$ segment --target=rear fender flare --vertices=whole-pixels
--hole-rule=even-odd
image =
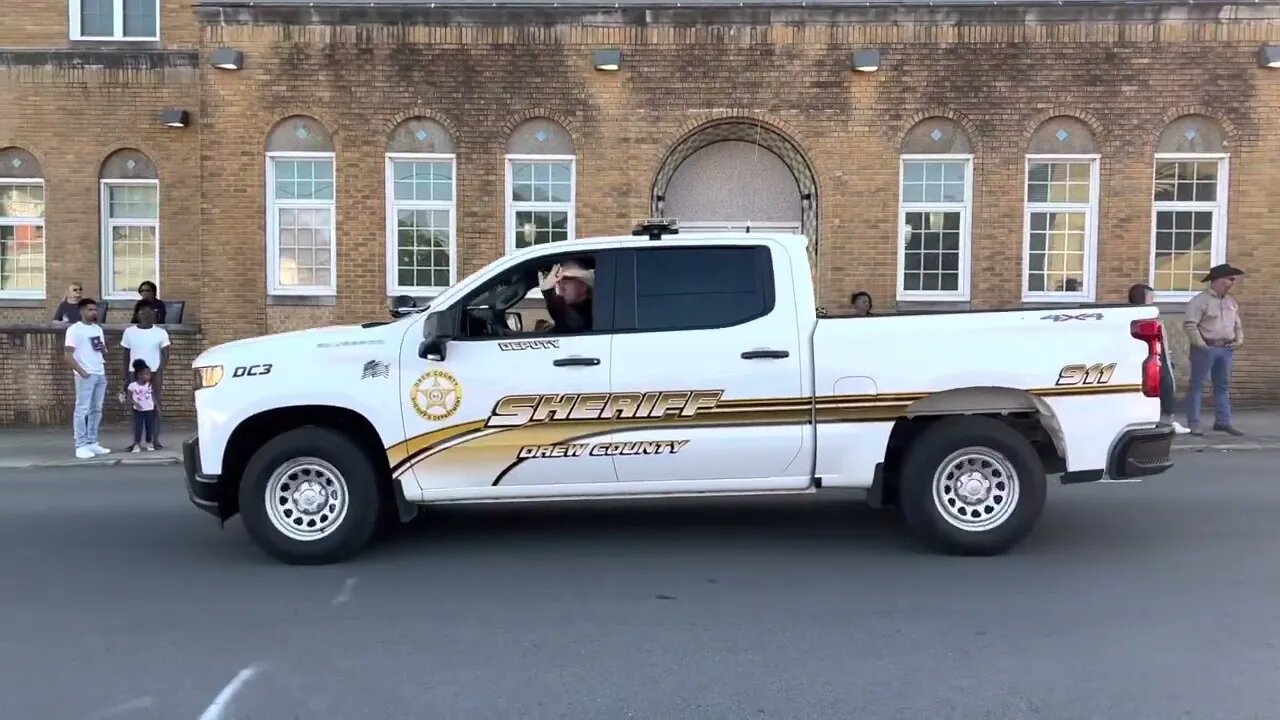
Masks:
[[[1035,412],[1041,424],[1052,440],[1060,457],[1067,462],[1065,435],[1058,418],[1046,401],[1022,389],[994,386],[951,389],[934,393],[910,404],[905,411],[907,418],[927,416],[975,414],[991,415]]]

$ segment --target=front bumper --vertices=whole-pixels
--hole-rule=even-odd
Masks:
[[[1147,476],[1163,473],[1173,466],[1171,447],[1175,433],[1172,427],[1163,425],[1154,428],[1134,429],[1124,432],[1114,446],[1108,462],[1108,475],[1114,479],[1124,479]]]
[[[189,496],[194,505],[222,520],[222,485],[218,476],[204,475],[201,471],[198,437],[193,437],[182,444],[185,478]]]

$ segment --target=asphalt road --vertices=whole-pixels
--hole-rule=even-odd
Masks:
[[[0,473],[0,714],[6,720],[238,720],[594,718],[869,718],[1230,719],[1277,718],[1280,708],[1280,453],[1183,454],[1175,472],[1146,482],[1053,488],[1044,518],[1033,537],[1010,556],[983,559],[937,557],[920,552],[898,521],[841,497],[438,509],[353,563],[317,569],[275,565],[250,545],[237,519],[225,528],[188,504],[176,467]]]

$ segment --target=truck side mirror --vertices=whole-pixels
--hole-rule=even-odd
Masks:
[[[417,304],[414,298],[408,295],[399,295],[394,298],[390,310],[390,314],[395,318],[401,318],[414,313],[417,309]]]
[[[458,324],[458,312],[451,307],[440,311],[432,313],[425,319],[423,327],[423,339],[419,346],[419,357],[431,361],[443,361],[446,356],[446,347],[448,342],[453,336]]]

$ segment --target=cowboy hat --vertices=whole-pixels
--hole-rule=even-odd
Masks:
[[[1201,282],[1211,282],[1217,279],[1223,278],[1243,276],[1245,272],[1226,263],[1222,263],[1211,268],[1206,276],[1205,275]]]

